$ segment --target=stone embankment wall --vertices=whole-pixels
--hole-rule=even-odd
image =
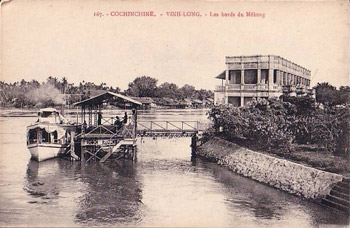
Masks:
[[[319,170],[272,156],[247,149],[219,138],[213,138],[198,147],[197,154],[216,161],[219,164],[227,167],[237,173],[250,178],[296,195],[312,199],[319,199],[328,194],[333,185],[341,181],[343,177],[340,175]]]

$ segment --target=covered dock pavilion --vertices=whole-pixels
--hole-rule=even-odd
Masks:
[[[101,94],[76,103],[73,105],[79,108],[80,106],[80,112],[77,112],[77,127],[75,144],[70,151],[72,157],[78,157],[83,161],[98,160],[99,162],[103,162],[116,153],[118,157],[128,157],[135,159],[137,115],[137,108],[143,104],[129,97],[119,94],[107,91]],[[102,108],[104,104],[109,104],[114,105],[117,107],[128,108],[132,110],[132,112],[128,114],[122,119],[115,117],[102,118]]]

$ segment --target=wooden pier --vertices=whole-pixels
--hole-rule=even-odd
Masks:
[[[76,130],[71,132],[72,141],[67,153],[74,160],[80,160],[83,162],[88,162],[92,161],[105,162],[108,158],[117,159],[124,158],[134,160],[136,159],[136,145],[137,137],[192,137],[191,147],[196,146],[197,138],[199,131],[199,121],[137,121],[137,107],[142,104],[130,98],[116,93],[107,92],[100,95],[82,101],[75,104],[75,106],[80,107],[80,111],[77,115],[77,121]],[[101,110],[104,103],[115,103],[133,108],[132,111],[126,114],[125,118],[119,117],[113,117],[103,118]]]
[[[183,137],[190,137],[197,134],[199,130],[199,122],[197,121],[138,121],[137,130],[136,132],[138,136],[145,137],[149,136],[150,137],[164,137],[168,136]]]

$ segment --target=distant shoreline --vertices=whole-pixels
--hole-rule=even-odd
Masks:
[[[38,112],[40,108],[22,108],[24,109],[18,108],[0,107],[0,118],[3,117],[36,117]],[[143,109],[138,110],[142,112],[163,111],[170,111],[174,110],[179,111],[200,111],[209,110],[209,108],[185,108],[187,109],[179,108],[170,108],[172,109],[166,108],[155,108],[157,109],[141,110]],[[126,110],[124,109],[106,109],[102,111],[102,113],[104,112],[108,113],[109,112],[118,112],[122,113]],[[65,114],[69,114],[71,115],[76,114],[77,110],[75,109],[70,108],[64,110]],[[56,109],[59,110],[59,108]]]

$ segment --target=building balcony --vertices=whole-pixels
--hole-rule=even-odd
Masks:
[[[267,84],[227,84],[229,85],[220,86],[216,86],[215,91],[216,92],[220,92],[229,91],[227,92],[234,91],[269,91],[269,85]],[[281,90],[282,92],[282,87],[279,85],[274,84],[270,89],[271,90]]]
[[[297,94],[301,94],[310,93],[313,91],[311,90],[305,86],[300,85],[294,86],[296,85],[284,85],[283,88],[283,93],[291,93],[295,92]]]

